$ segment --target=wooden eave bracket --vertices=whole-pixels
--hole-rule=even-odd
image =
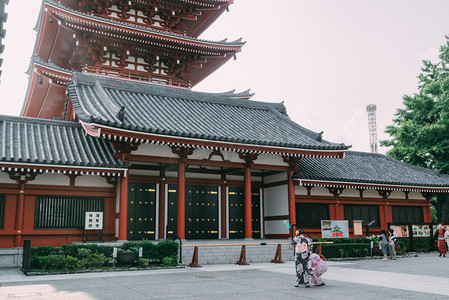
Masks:
[[[110,141],[113,147],[116,151],[113,155],[115,159],[120,159],[126,163],[127,164],[129,164],[129,160],[131,152],[137,150],[140,144],[141,143],[135,143],[120,141]]]

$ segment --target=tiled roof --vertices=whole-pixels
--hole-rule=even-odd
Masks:
[[[295,123],[287,116],[285,106],[281,103],[270,103],[236,98],[221,94],[205,93],[145,84],[134,83],[79,73],[74,73],[73,82],[68,84],[68,93],[78,118],[85,123],[94,123],[129,130],[179,137],[194,138],[243,144],[262,145],[304,149],[335,150],[346,150],[349,146],[329,142],[321,139],[320,134],[311,131]],[[125,108],[125,114],[122,120],[117,117],[121,107]]]
[[[418,167],[402,162],[381,154],[349,151],[345,155],[345,159],[319,158],[309,157],[300,159],[299,165],[299,171],[295,173],[294,178],[304,180],[309,179],[316,180],[355,183],[388,184],[392,185],[409,186],[449,187],[449,176],[442,174],[436,171]]]
[[[79,123],[72,122],[48,120],[22,117],[4,116],[0,115],[0,162],[61,165],[91,167],[121,167],[125,166],[122,162],[113,158],[114,151],[108,141],[87,136]]]

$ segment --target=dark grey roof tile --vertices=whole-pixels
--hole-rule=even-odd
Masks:
[[[318,133],[309,130],[293,122],[286,114],[285,106],[281,103],[270,103],[237,98],[221,93],[205,93],[139,83],[127,82],[119,80],[78,73],[74,73],[73,82],[68,85],[68,92],[76,113],[80,120],[87,123],[93,122],[103,125],[111,126],[123,129],[182,137],[198,138],[217,141],[296,148],[330,150],[347,150],[348,146],[317,139]],[[125,106],[125,116],[123,122],[118,121],[114,112],[121,106]]]
[[[408,186],[449,187],[449,176],[436,171],[418,167],[402,162],[381,154],[350,151],[347,151],[344,159],[326,158],[325,157],[317,158],[313,157],[301,158],[298,164],[300,170],[293,176],[298,179],[308,179],[338,182],[348,182],[374,184],[382,184]]]
[[[125,165],[120,161],[113,158],[114,151],[108,141],[87,136],[80,124],[74,122],[56,121],[22,117],[4,116],[0,116],[0,161],[36,163],[41,164],[63,165],[78,166],[103,167],[124,167]]]

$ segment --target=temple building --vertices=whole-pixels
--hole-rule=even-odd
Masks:
[[[348,151],[350,146],[325,140],[322,136],[291,121],[283,102],[257,102],[250,91],[210,93],[191,91],[193,87],[241,51],[244,44],[241,40],[202,41],[198,36],[233,4],[233,0],[133,0],[84,0],[43,0],[36,28],[38,34],[28,72],[29,85],[20,117],[0,115],[0,248],[21,247],[24,239],[32,239],[32,245],[60,245],[82,240],[86,211],[104,212],[102,238],[109,241],[140,240],[157,240],[177,236],[184,240],[287,238],[290,232],[285,223],[296,224],[319,236],[321,219],[375,221],[372,231],[379,231],[390,222],[431,222],[430,196],[449,192],[449,177],[405,164],[382,155]],[[92,231],[91,236],[98,237],[100,232]]]

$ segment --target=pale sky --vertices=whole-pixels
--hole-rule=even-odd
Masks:
[[[386,126],[391,124],[397,108],[402,107],[402,95],[416,92],[422,59],[436,60],[440,46],[445,42],[444,36],[449,33],[449,0],[295,0],[235,0],[229,12],[223,14],[200,38],[211,40],[220,40],[226,38],[231,41],[241,37],[247,42],[240,54],[194,88],[200,91],[221,92],[235,89],[239,92],[249,88],[257,94],[251,99],[272,102],[284,102],[290,118],[301,125],[317,132],[324,131],[323,139],[353,145],[352,150],[369,151],[368,123],[366,105],[373,103],[377,105],[377,123],[379,140],[389,138],[384,132]],[[26,72],[33,50],[36,34],[33,30],[38,16],[41,0],[14,0],[7,5],[8,20],[6,24],[5,50],[2,56],[4,60],[0,86],[0,115],[19,115],[22,107],[28,82]],[[386,149],[379,148],[383,154]]]

